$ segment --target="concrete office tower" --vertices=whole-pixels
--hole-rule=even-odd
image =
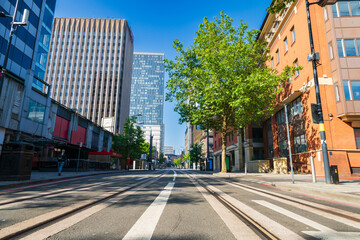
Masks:
[[[130,28],[126,20],[122,19],[97,19],[75,18],[55,18],[53,26],[50,48],[50,54],[47,66],[46,81],[53,86],[52,98],[70,108],[75,109],[83,116],[102,126],[113,133],[122,132],[123,125],[129,115],[130,91],[133,54],[133,36]]]
[[[163,152],[164,146],[164,134],[163,115],[164,93],[164,53],[138,53],[134,53],[132,82],[131,89],[130,112],[130,116],[141,115],[137,118],[137,122],[142,123],[145,134],[145,139],[148,143],[150,140],[150,132],[153,136],[153,144],[159,153]]]
[[[173,146],[164,146],[164,155],[175,155],[175,151]]]

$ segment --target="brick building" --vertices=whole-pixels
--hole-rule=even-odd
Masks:
[[[322,8],[316,4],[309,7],[314,38],[315,52],[319,52],[320,60],[317,67],[319,78],[320,91],[330,165],[338,165],[340,176],[348,176],[360,173],[360,78],[360,6],[358,1],[340,1],[334,5]],[[282,91],[277,97],[277,105],[272,116],[264,121],[263,127],[265,147],[265,158],[270,159],[282,157],[288,157],[288,150],[287,139],[290,138],[295,171],[311,172],[310,157],[314,157],[316,175],[324,175],[319,129],[319,125],[314,123],[311,112],[311,104],[316,103],[312,63],[307,61],[307,56],[310,52],[309,33],[307,22],[305,0],[296,0],[281,12],[277,14],[268,14],[263,22],[259,39],[267,41],[271,58],[268,65],[281,71],[286,65],[303,66],[302,70],[289,78]],[[285,105],[288,110],[290,136],[286,133],[285,114]]]

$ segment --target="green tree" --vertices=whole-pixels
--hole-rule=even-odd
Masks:
[[[249,30],[246,24],[241,21],[238,27],[232,25],[233,19],[222,12],[220,18],[214,17],[214,21],[210,21],[205,17],[196,34],[193,45],[185,49],[182,43],[178,40],[174,40],[174,47],[178,53],[174,60],[165,59],[165,66],[170,78],[167,84],[168,92],[165,99],[175,103],[175,109],[180,115],[179,123],[189,122],[193,125],[205,126],[221,133],[222,139],[222,167],[221,172],[226,172],[226,148],[227,136],[230,132],[229,129],[238,130],[270,113],[273,109],[276,95],[281,89],[280,87],[284,81],[288,79],[289,74],[294,74],[294,68],[286,67],[281,74],[267,67],[266,63],[269,59],[265,42],[259,42],[257,38],[259,30]]]
[[[146,156],[149,156],[150,144],[147,142],[143,142],[141,146],[141,152],[142,154],[146,154]]]
[[[185,162],[189,160],[190,160],[190,156],[189,152],[185,154],[184,153],[183,159]]]
[[[271,5],[269,6],[267,10],[271,13],[275,13],[279,12],[286,7],[286,5],[290,4],[294,2],[294,0],[275,0],[277,1],[273,1]]]
[[[178,158],[173,161],[173,162],[175,166],[180,166],[181,162],[180,163],[181,159],[179,158]]]
[[[128,118],[124,125],[124,127],[123,134],[115,134],[113,140],[113,149],[121,154],[125,160],[129,155],[129,148],[130,150],[130,159],[133,160],[139,158],[140,156],[147,149],[143,146],[145,145],[144,133],[139,126],[135,126],[136,122],[136,117],[130,117],[132,118]]]
[[[163,164],[165,162],[165,158],[163,153],[160,153],[159,156],[159,160],[158,158],[159,164]]]
[[[196,163],[196,169],[197,167],[197,163],[201,161],[203,157],[202,148],[201,144],[192,144],[190,148],[189,154],[190,160],[191,158],[191,161]]]

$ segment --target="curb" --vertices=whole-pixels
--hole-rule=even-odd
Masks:
[[[78,176],[71,176],[67,177],[57,178],[48,179],[31,181],[27,182],[15,183],[16,184],[2,185],[0,186],[0,190],[2,190],[20,187],[32,185],[40,184],[44,183],[57,181],[61,180],[72,179],[76,179],[84,177],[94,176],[110,174],[116,174],[121,173],[124,171],[121,171],[117,172],[111,172],[105,173],[107,172],[90,174]]]
[[[359,201],[360,203],[360,195],[359,197],[345,194],[346,193],[338,193],[323,191],[315,189],[311,189],[301,186],[295,186],[283,184],[274,183],[275,187],[287,192],[292,192],[298,194],[302,194],[306,193],[315,195],[311,197],[321,197],[331,201],[336,200],[346,201],[347,202],[355,205],[360,208]]]

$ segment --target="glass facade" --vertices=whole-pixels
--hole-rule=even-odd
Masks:
[[[28,119],[41,123],[43,123],[45,114],[45,106],[30,99],[29,104],[28,115]]]
[[[52,26],[54,17],[55,4],[56,0],[46,0],[45,7],[42,24],[40,30],[40,37],[38,50],[36,59],[33,82],[33,87],[41,91],[43,88],[43,83],[40,81],[44,81],[45,76],[46,66],[50,43]]]
[[[164,87],[164,54],[160,54],[156,53],[152,54],[148,53],[134,53],[133,60],[132,85],[131,86],[130,111],[130,116],[138,115],[142,115],[137,118],[137,122],[149,125],[161,125],[162,127],[163,121]]]
[[[41,0],[33,1],[28,1],[20,0],[18,6],[16,21],[21,21],[24,9],[29,9],[29,17],[27,27],[18,27],[14,33],[10,49],[9,58],[7,69],[20,77],[25,78],[27,70],[32,68],[32,62],[33,52],[35,48],[36,37],[39,21],[39,17],[41,14]],[[1,59],[0,64],[2,67],[4,56],[6,51],[8,40],[8,35],[10,30],[12,18],[5,17],[0,19],[0,49]],[[13,15],[16,2],[16,0],[4,0],[0,5],[0,12],[3,12],[8,15]]]

